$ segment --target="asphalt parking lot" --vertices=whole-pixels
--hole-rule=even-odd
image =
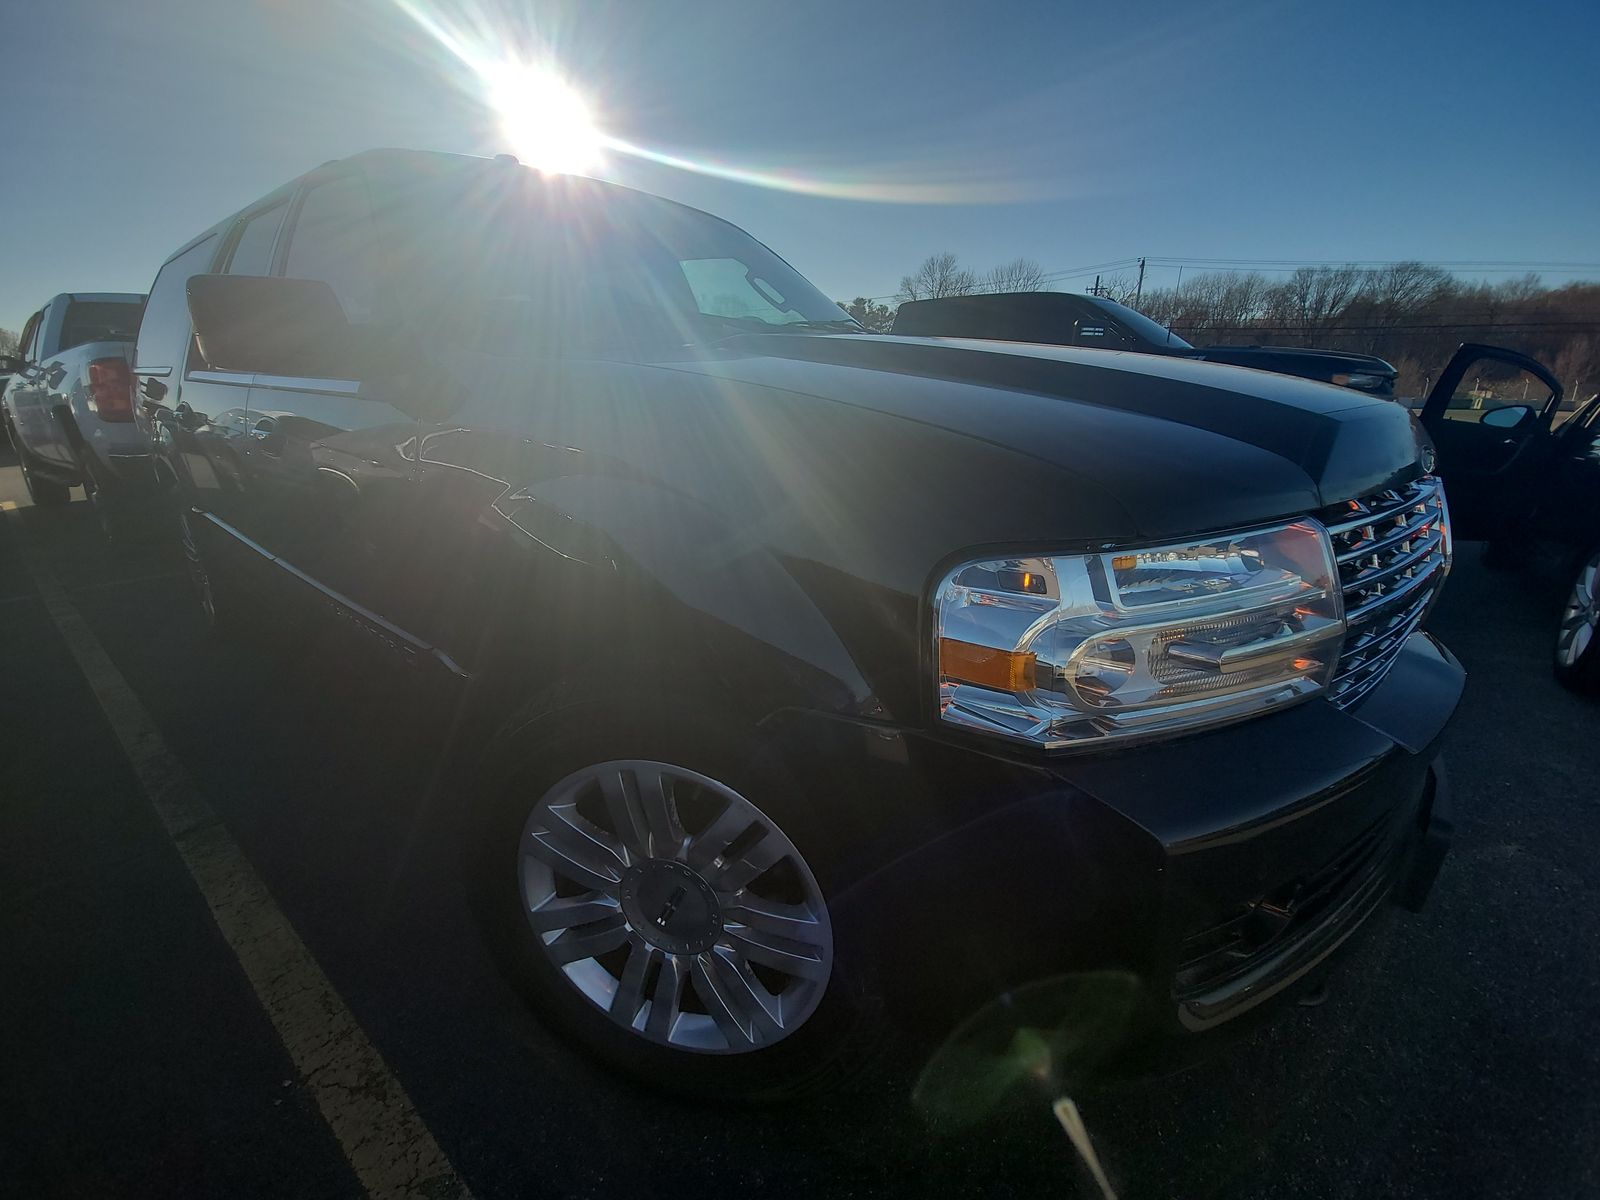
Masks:
[[[404,1093],[472,1196],[885,1195],[1092,1195],[1042,1096],[1019,1096],[964,1133],[932,1130],[909,1101],[918,1050],[893,1051],[873,1076],[841,1098],[804,1107],[728,1111],[665,1098],[602,1073],[538,1026],[492,971],[474,935],[441,817],[452,791],[415,732],[408,699],[290,639],[208,651],[172,545],[102,546],[81,500],[59,511],[29,509],[13,457],[0,450],[0,501],[15,509],[0,524],[0,939],[0,1063],[0,1193],[21,1196],[360,1196],[363,1188],[316,1095],[179,852],[38,588],[50,580],[104,652]],[[1323,1006],[1287,1009],[1274,1024],[1167,1079],[1103,1085],[1077,1097],[1108,1172],[1123,1197],[1583,1196],[1600,1194],[1600,709],[1557,688],[1546,662],[1558,595],[1546,574],[1491,575],[1467,545],[1431,625],[1468,667],[1468,690],[1445,749],[1455,788],[1458,841],[1425,913],[1385,913],[1344,960]]]

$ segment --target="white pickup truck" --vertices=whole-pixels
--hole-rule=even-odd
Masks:
[[[122,293],[66,293],[55,296],[28,320],[20,337],[18,368],[0,396],[0,415],[18,456],[30,497],[40,507],[66,504],[71,486],[82,486],[108,533],[152,491],[150,445],[134,419],[130,364],[145,297]]]

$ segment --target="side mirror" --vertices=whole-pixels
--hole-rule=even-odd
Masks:
[[[1485,413],[1480,419],[1480,424],[1494,428],[1506,430],[1516,430],[1536,417],[1536,410],[1530,405],[1511,405],[1493,409]]]
[[[351,326],[332,289],[325,281],[236,275],[196,275],[187,284],[188,305],[200,351],[209,365],[220,370],[307,378],[360,379],[366,374],[367,331]]]

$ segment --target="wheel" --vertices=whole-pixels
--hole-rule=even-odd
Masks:
[[[1600,547],[1596,547],[1579,562],[1558,628],[1555,645],[1554,668],[1557,679],[1562,685],[1574,691],[1590,694],[1600,693],[1600,586]]]
[[[777,817],[795,798],[741,770],[738,757],[709,739],[636,726],[633,733],[607,732],[597,712],[586,710],[584,719],[537,722],[501,747],[519,765],[503,770],[495,811],[479,847],[480,912],[503,966],[541,1015],[611,1066],[647,1082],[718,1099],[780,1099],[838,1083],[867,1057],[852,1053],[860,1010],[838,964],[828,905],[806,856]]]
[[[60,507],[66,505],[70,498],[70,489],[68,485],[36,477],[30,465],[30,455],[22,446],[20,440],[13,437],[13,444],[16,448],[25,487],[32,502],[38,507]]]

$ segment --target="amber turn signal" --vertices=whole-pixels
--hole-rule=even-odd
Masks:
[[[1035,686],[1036,658],[1034,654],[1000,650],[955,639],[939,638],[940,671],[942,675],[959,681],[993,689],[1012,692],[1031,691]]]

